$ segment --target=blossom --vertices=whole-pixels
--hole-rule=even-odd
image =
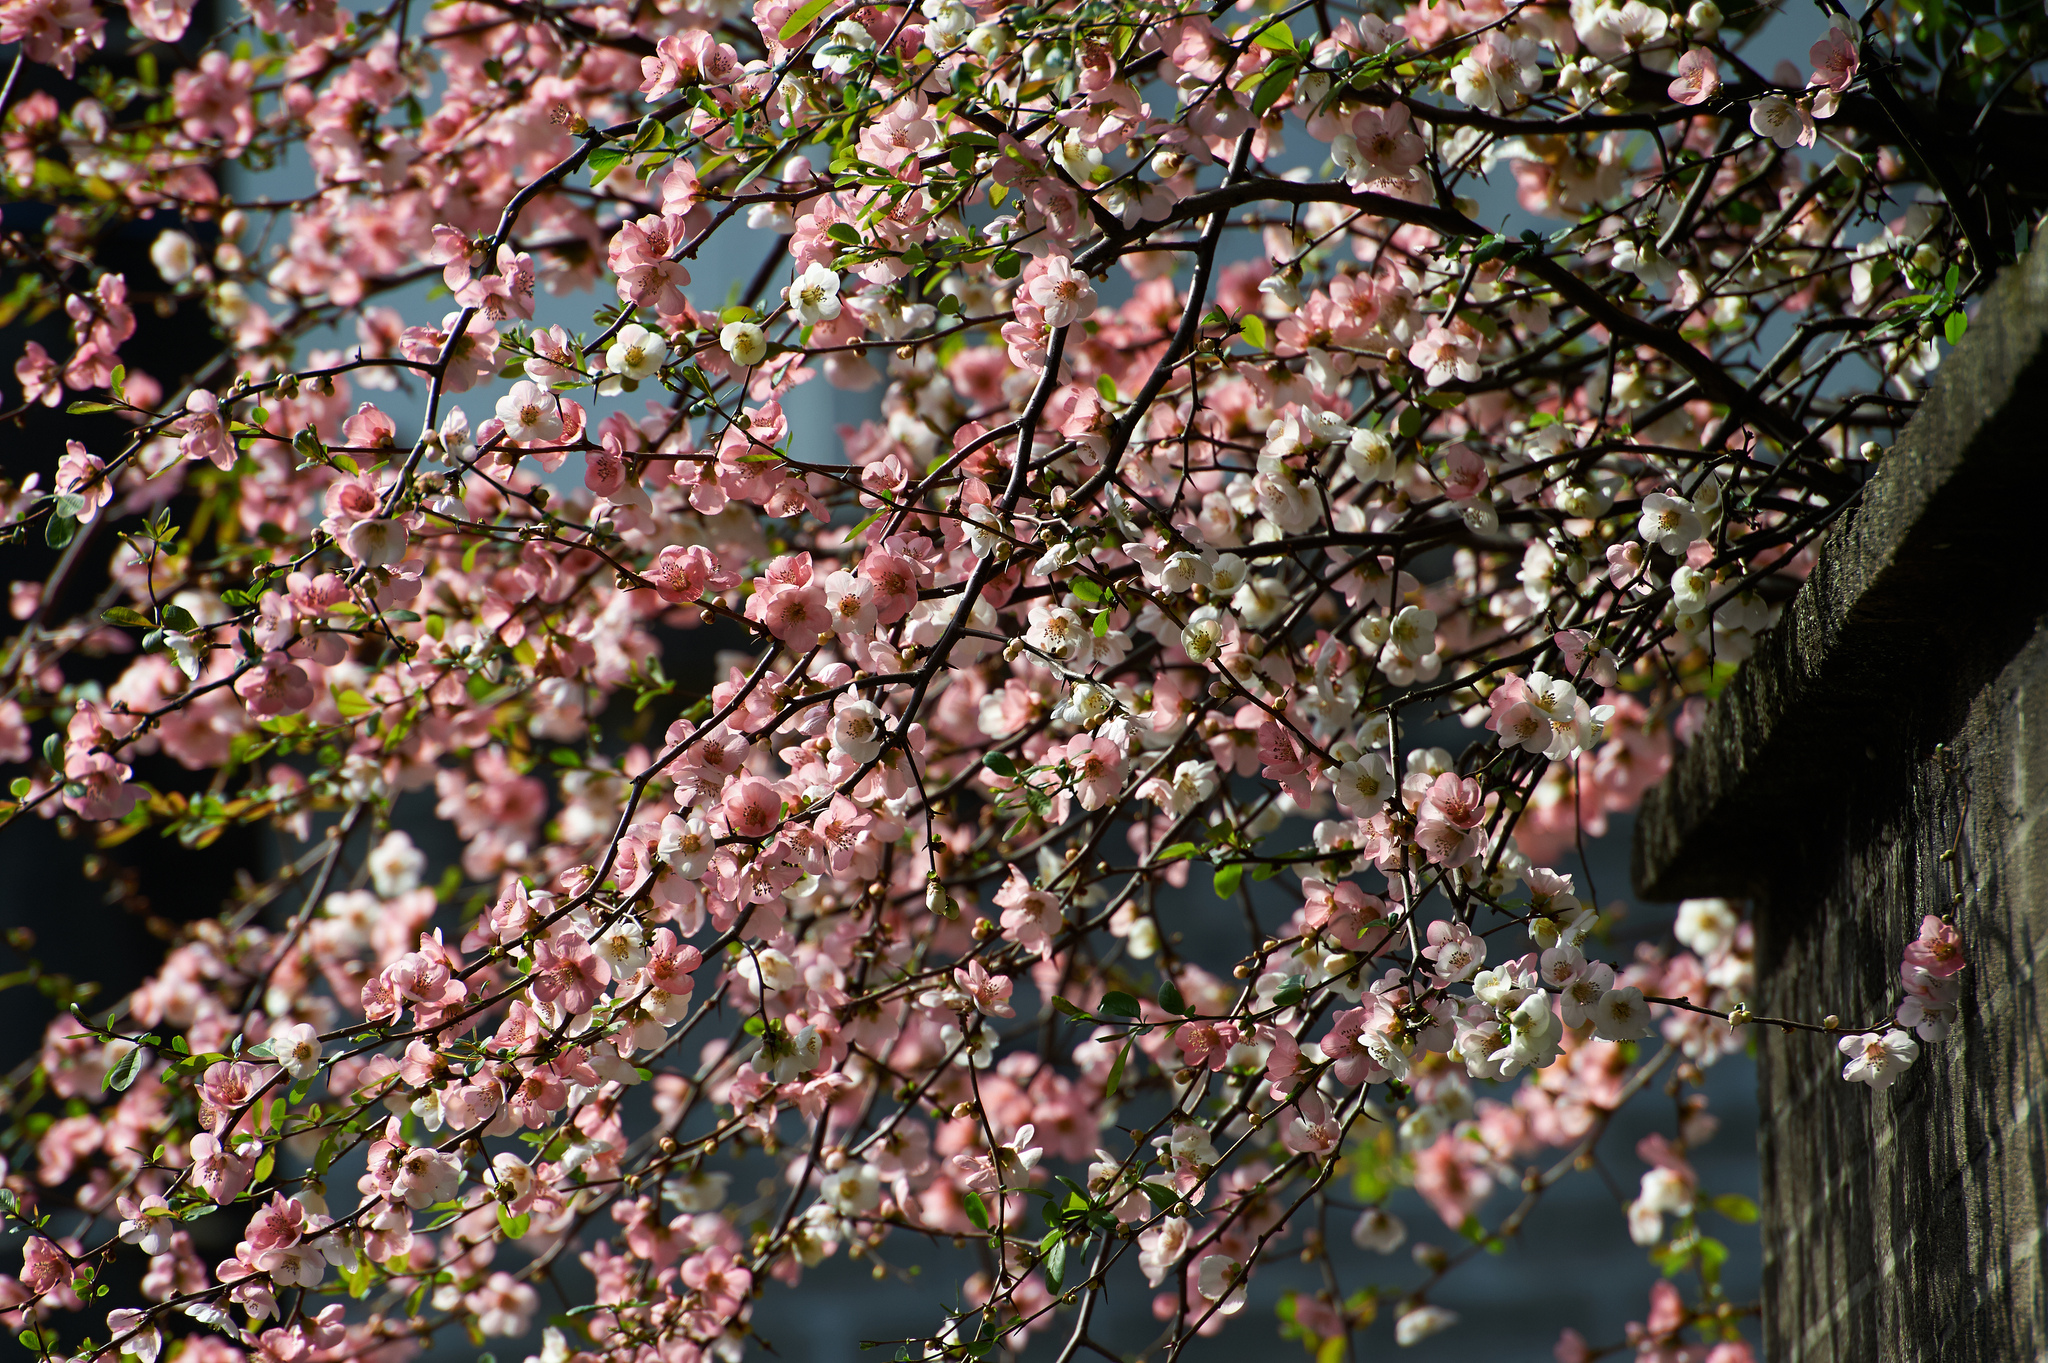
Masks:
[[[66,441],[66,452],[58,462],[55,487],[60,497],[74,498],[77,508],[72,514],[81,522],[90,522],[111,499],[113,488],[106,475],[104,462],[88,452],[79,441]]]
[[[1092,315],[1096,307],[1096,295],[1086,275],[1076,269],[1071,259],[1062,254],[1046,258],[1042,271],[1029,284],[1026,291],[1032,302],[1042,311],[1046,324],[1053,327],[1065,327]]]
[[[1844,1036],[1837,1040],[1838,1051],[1847,1058],[1842,1077],[1848,1081],[1859,1081],[1879,1090],[1889,1087],[1918,1058],[1919,1046],[1912,1036],[1897,1027],[1880,1034],[1875,1032]]]
[[[1716,59],[1708,49],[1695,47],[1687,51],[1674,66],[1674,78],[1668,86],[1667,95],[1676,103],[1689,106],[1703,104],[1717,93],[1721,85]]]
[[[635,380],[644,380],[657,376],[669,353],[667,343],[661,334],[634,323],[629,323],[621,328],[606,352],[607,367],[613,373]]]
[[[563,416],[559,400],[540,385],[529,379],[522,379],[513,385],[511,390],[497,401],[495,411],[504,428],[507,440],[525,443],[549,443],[561,438],[564,428]]]
[[[1413,1345],[1456,1324],[1459,1318],[1457,1313],[1442,1307],[1426,1304],[1406,1309],[1396,1321],[1396,1343],[1404,1347]]]
[[[276,1029],[270,1038],[271,1052],[278,1062],[295,1080],[306,1080],[319,1072],[322,1047],[315,1029],[310,1024],[288,1024]]]
[[[1683,498],[1660,493],[1649,493],[1643,499],[1638,525],[1638,536],[1670,554],[1683,556],[1692,543],[1704,537],[1705,529],[1702,520],[1690,502]]]
[[[1812,146],[1816,139],[1817,133],[1812,112],[1800,103],[1778,92],[1768,92],[1752,103],[1749,122],[1752,131],[1760,138],[1766,138],[1782,149],[1788,150],[1795,146]]]
[[[552,939],[542,938],[534,945],[532,977],[528,987],[535,998],[543,1002],[558,1004],[567,1015],[580,1015],[593,1007],[611,976],[608,964],[591,950],[589,943],[578,933],[571,931]]]
[[[718,336],[720,345],[733,362],[748,369],[758,364],[767,356],[767,344],[765,332],[759,325],[750,322],[736,321],[725,325]]]
[[[1383,1254],[1392,1253],[1406,1239],[1406,1227],[1401,1220],[1377,1206],[1366,1208],[1355,1222],[1351,1233],[1353,1242],[1360,1248]]]
[[[841,283],[839,275],[823,264],[815,261],[805,267],[784,291],[792,313],[802,324],[811,325],[840,317],[843,306],[839,294]]]
[[[1433,388],[1454,381],[1473,382],[1481,376],[1476,338],[1459,323],[1449,328],[1433,323],[1427,333],[1415,341],[1408,351],[1408,359],[1422,372],[1425,382]]]
[[[1824,36],[1813,44],[1808,53],[1814,69],[1809,85],[1826,87],[1838,95],[1846,91],[1857,75],[1861,63],[1855,37],[1832,23]]]
[[[872,761],[879,755],[887,735],[886,720],[878,707],[868,700],[852,700],[841,704],[835,710],[830,728],[830,733],[833,750],[860,764]]]

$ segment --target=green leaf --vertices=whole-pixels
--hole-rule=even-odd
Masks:
[[[1111,991],[1106,993],[1100,1005],[1100,1012],[1114,1016],[1129,1018],[1139,1017],[1141,1012],[1140,1004],[1134,997],[1121,991]]]
[[[1284,21],[1271,23],[1260,31],[1253,40],[1256,45],[1275,51],[1284,52],[1294,51],[1296,45],[1294,37],[1286,23]]]
[[[1103,592],[1099,585],[1087,578],[1076,577],[1067,584],[1071,592],[1077,599],[1092,604],[1100,603],[1103,599]]]
[[[1288,976],[1282,987],[1274,994],[1273,1003],[1279,1007],[1290,1007],[1300,1002],[1305,995],[1305,977],[1301,975]]]
[[[1105,1095],[1115,1094],[1118,1090],[1135,1040],[1134,1036],[1119,1052],[1113,1064],[1105,1083],[1104,1090]]]
[[[103,1080],[103,1090],[124,1091],[130,1087],[138,1076],[145,1056],[145,1048],[139,1045],[132,1048],[122,1055]]]
[[[806,0],[805,4],[794,12],[778,32],[778,41],[786,45],[801,31],[812,24],[829,6],[831,0]]]
[[[1190,841],[1183,841],[1171,845],[1161,850],[1154,856],[1152,864],[1162,864],[1195,856],[1200,850],[1198,844]]]
[[[1053,1291],[1057,1292],[1060,1288],[1066,1265],[1068,1250],[1068,1243],[1064,1237],[1058,1237],[1046,1253],[1044,1264],[1047,1280]]]
[[[1723,1216],[1742,1224],[1753,1224],[1759,1220],[1759,1210],[1756,1203],[1744,1195],[1731,1193],[1713,1197],[1710,1206]]]
[[[1944,332],[1947,340],[1952,346],[1960,343],[1967,329],[1968,319],[1966,314],[1959,310],[1949,314],[1944,324]]]
[[[599,184],[626,158],[626,150],[606,145],[594,148],[587,159],[593,187]]]
[[[15,779],[11,784],[10,789],[13,796],[18,800],[27,798],[33,789],[33,781],[30,777],[24,776]]]
[[[1252,102],[1252,111],[1255,116],[1263,116],[1293,84],[1297,69],[1294,62],[1278,62],[1261,81],[1255,90]]]
[[[1180,1198],[1176,1192],[1164,1185],[1149,1182],[1140,1184],[1139,1188],[1147,1197],[1158,1211],[1167,1212],[1179,1204]]]
[[[978,1193],[969,1190],[964,1197],[964,1209],[971,1223],[978,1229],[985,1231],[990,1227],[990,1220],[986,1206]]]
[[[368,713],[376,708],[372,702],[358,691],[352,689],[343,692],[336,696],[337,708],[344,718],[355,718]]]
[[[115,410],[111,404],[100,402],[84,400],[70,402],[66,408],[67,414],[91,414]]]
[[[1056,995],[1051,998],[1051,1003],[1058,1012],[1071,1019],[1087,1021],[1091,1019],[1092,1015],[1062,996]]]
[[[991,752],[983,757],[983,764],[987,769],[1004,778],[1014,779],[1018,775],[1018,770],[1014,763],[1007,755],[997,752]]]
[[[857,247],[862,244],[862,239],[857,229],[848,222],[834,222],[825,230],[828,238],[840,244]]]
[[[1256,315],[1248,314],[1240,319],[1240,331],[1247,341],[1254,349],[1263,350],[1268,349],[1268,339],[1263,319]]]
[[[1099,375],[1096,384],[1097,390],[1104,402],[1113,403],[1118,400],[1118,395],[1116,383],[1112,377],[1105,373]]]
[[[1187,1016],[1195,1011],[1189,1006],[1174,981],[1169,978],[1162,983],[1158,996],[1158,1001],[1165,1010],[1176,1015]]]
[[[152,628],[152,622],[140,612],[126,606],[115,606],[102,611],[102,619],[108,623],[127,627]]]
[[[1219,898],[1228,899],[1237,892],[1243,873],[1243,863],[1232,863],[1218,868],[1213,879],[1213,890]]]
[[[497,1208],[497,1218],[500,1227],[507,1239],[516,1241],[523,1238],[528,1232],[531,1222],[530,1212],[513,1216],[504,1204],[500,1203]]]
[[[67,546],[75,536],[79,523],[72,517],[54,514],[45,524],[45,539],[48,547],[61,549]]]

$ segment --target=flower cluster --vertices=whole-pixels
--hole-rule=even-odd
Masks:
[[[1107,1283],[1144,1281],[1172,1351],[1244,1314],[1280,1255],[1320,1259],[1330,1290],[1282,1299],[1284,1328],[1319,1352],[1386,1315],[1403,1345],[1456,1325],[1439,1282],[1527,1219],[1494,1199],[1587,1168],[1619,1109],[1654,1085],[1679,1099],[1615,1228],[1700,1286],[1693,1306],[1660,1287],[1639,1351],[1740,1363],[1706,1212],[1744,1219],[1745,1200],[1702,1189],[1689,1154],[1713,1134],[1702,1070],[1744,1045],[1755,941],[1738,905],[1699,899],[1650,927],[1596,896],[1584,850],[1664,775],[1710,696],[1772,626],[2012,242],[2028,175],[1987,159],[1975,194],[1912,147],[1916,100],[1978,98],[1987,148],[2038,105],[2033,28],[1954,42],[1918,11],[1833,17],[1801,70],[1756,73],[1714,0],[1312,6],[1058,3],[452,3],[351,12],[329,0],[249,0],[212,36],[181,0],[0,0],[0,41],[62,74],[0,92],[0,176],[47,221],[8,231],[9,315],[49,320],[15,360],[8,415],[62,432],[0,496],[0,535],[49,564],[8,589],[17,632],[0,664],[1,823],[46,817],[109,874],[131,837],[218,856],[232,827],[272,829],[286,863],[169,940],[160,968],[119,1001],[37,974],[64,1009],[0,1110],[1,1212],[27,1239],[0,1310],[47,1357],[398,1361],[435,1334],[513,1341],[542,1324],[541,1283],[569,1255],[595,1287],[543,1333],[542,1363],[701,1363],[775,1342],[766,1299],[840,1253],[890,1274],[897,1244],[966,1245],[960,1288],[904,1357],[977,1358],[1057,1330],[1076,1353]],[[1469,1248],[1417,1247],[1414,1283],[1343,1294],[1321,1227],[1333,1206],[1382,1254],[1408,1234],[1387,1200],[1409,1187]],[[1932,918],[1906,959],[1900,1026],[1938,1043],[1960,1007],[1960,941]],[[1844,1039],[1849,1078],[1887,1083],[1918,1044],[1902,1030]],[[837,438],[803,419],[818,383],[871,396]],[[239,173],[291,161],[312,177],[304,195],[256,194]],[[461,850],[434,866],[407,811],[429,808]],[[1514,194],[1528,227],[1492,231],[1487,186]],[[705,254],[744,246],[760,266],[731,280]]]

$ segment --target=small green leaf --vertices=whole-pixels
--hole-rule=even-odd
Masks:
[[[1214,891],[1219,898],[1228,899],[1237,892],[1243,873],[1243,863],[1232,863],[1219,868],[1214,875],[1213,884]]]
[[[1071,1019],[1080,1020],[1090,1020],[1092,1016],[1063,996],[1056,995],[1051,998],[1051,1003],[1058,1012]]]
[[[971,1223],[978,1229],[985,1231],[990,1227],[990,1220],[986,1206],[978,1193],[969,1190],[963,1199],[964,1209]]]
[[[777,41],[787,45],[795,36],[814,22],[829,6],[831,0],[807,0],[804,4],[791,15],[778,32]]]
[[[600,146],[592,150],[586,161],[591,173],[591,182],[593,186],[600,184],[626,158],[626,150],[609,146]]]
[[[1133,1018],[1140,1016],[1141,1008],[1137,1000],[1127,993],[1120,991],[1109,991],[1103,998],[1099,1009],[1102,1013],[1120,1017]]]
[[[1161,850],[1153,857],[1152,864],[1156,865],[1183,859],[1196,855],[1200,849],[1196,843],[1189,841],[1183,841],[1171,845]]]
[[[1014,763],[1007,755],[997,752],[991,752],[983,757],[983,764],[987,769],[1004,778],[1013,779],[1017,776],[1018,770]]]
[[[126,606],[115,606],[102,611],[102,619],[108,623],[126,627],[151,628],[153,623],[140,612]]]
[[[1134,1036],[1119,1052],[1106,1079],[1104,1089],[1104,1094],[1115,1094],[1118,1090],[1128,1061],[1135,1038]]]
[[[1047,1280],[1053,1291],[1057,1292],[1060,1288],[1065,1269],[1068,1250],[1068,1244],[1064,1237],[1056,1238],[1046,1254],[1044,1264]]]
[[[826,236],[835,242],[845,245],[859,247],[862,243],[862,239],[858,230],[851,223],[841,222],[834,222],[826,230]]]
[[[139,1045],[133,1047],[122,1055],[103,1080],[103,1090],[124,1091],[130,1087],[138,1076],[145,1056],[145,1048]]]
[[[45,523],[45,539],[48,547],[61,549],[70,544],[77,531],[78,522],[70,516],[54,515]]]
[[[1194,1011],[1187,1003],[1174,981],[1169,978],[1162,983],[1158,996],[1158,1001],[1165,1010],[1176,1015],[1187,1016]]]
[[[1180,1203],[1180,1196],[1167,1186],[1149,1182],[1139,1184],[1140,1191],[1144,1193],[1158,1211],[1163,1212],[1169,1211]]]
[[[1252,102],[1252,111],[1255,116],[1263,116],[1293,84],[1297,68],[1292,61],[1277,63],[1261,81],[1255,90]]]
[[[1731,1193],[1713,1197],[1711,1204],[1713,1209],[1725,1217],[1742,1224],[1754,1224],[1759,1218],[1759,1210],[1756,1203],[1744,1195]]]
[[[1301,1002],[1305,992],[1305,977],[1300,975],[1288,976],[1283,986],[1273,995],[1273,1003],[1278,1007],[1290,1007]]]
[[[1256,45],[1275,51],[1284,52],[1293,51],[1296,45],[1294,37],[1286,22],[1272,22],[1259,31],[1253,41]]]
[[[508,1240],[520,1240],[527,1234],[531,1223],[531,1213],[522,1213],[514,1217],[502,1203],[497,1206],[497,1219],[502,1232]]]
[[[1967,330],[1968,319],[1966,314],[1959,310],[1949,314],[1944,324],[1944,332],[1947,340],[1952,346],[1960,343]]]
[[[1108,403],[1115,403],[1118,399],[1118,395],[1116,383],[1112,377],[1105,373],[1099,375],[1096,384],[1097,391],[1103,400]]]
[[[1240,330],[1247,342],[1256,350],[1264,350],[1268,348],[1268,340],[1264,320],[1256,315],[1248,314],[1240,319]]]
[[[1081,601],[1092,604],[1100,603],[1103,599],[1102,589],[1094,581],[1081,577],[1076,577],[1067,584],[1073,595]]]

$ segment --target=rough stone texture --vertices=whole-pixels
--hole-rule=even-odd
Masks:
[[[2048,465],[2048,242],[1998,284],[1854,513],[1833,532],[1781,622],[1712,708],[1700,736],[1646,804],[1635,835],[1635,881],[1647,899],[1712,894],[1752,896],[1759,926],[1759,1012],[1882,1026],[1899,997],[1897,964],[1923,913],[1953,913],[1972,955],[1961,1025],[1884,1094],[1841,1082],[1839,1058],[1814,1035],[1768,1031],[1759,1038],[1766,1349],[1772,1362],[2048,1359],[2048,1302],[2039,1250],[2048,1198],[2048,1053],[2041,962],[2048,938],[2048,542],[2038,509]]]

